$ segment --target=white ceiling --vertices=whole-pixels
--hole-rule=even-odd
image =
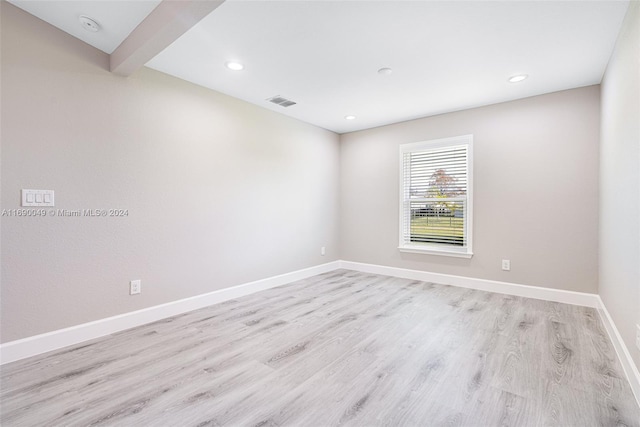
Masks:
[[[109,54],[113,52],[121,43],[162,0],[69,0],[65,1],[53,0],[6,0],[10,3],[51,24],[73,36]],[[84,15],[93,18],[101,27],[101,31],[94,33],[86,30],[79,24],[79,17]]]
[[[341,133],[452,111],[600,83],[628,5],[628,1],[382,1],[250,1],[228,0],[147,63],[149,67],[322,127]],[[156,5],[157,1],[34,1],[9,0],[20,7],[107,52],[111,52]],[[79,13],[91,16],[109,31],[104,44],[95,40],[103,33],[89,33],[76,24]],[[286,109],[265,100],[277,94],[299,103]],[[228,70],[224,63],[231,60],[242,62],[246,68],[239,72]],[[529,74],[529,79],[517,84],[508,83],[506,78],[519,73]],[[393,68],[392,75],[379,75],[377,70],[383,67]],[[356,120],[345,120],[344,115],[356,115]],[[69,29],[61,25],[62,21],[70,23]]]

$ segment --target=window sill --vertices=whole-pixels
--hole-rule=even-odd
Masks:
[[[473,252],[461,251],[453,249],[437,249],[429,247],[413,246],[401,246],[397,248],[400,252],[411,253],[417,253],[429,255],[447,256],[451,257],[466,258],[472,258]]]

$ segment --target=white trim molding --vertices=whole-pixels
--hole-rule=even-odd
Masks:
[[[599,303],[598,312],[617,354],[632,390],[640,407],[640,373],[633,360],[631,355],[622,338],[613,320],[600,297],[598,296]]]
[[[517,284],[505,282],[452,275],[392,267],[348,261],[340,261],[341,268],[363,272],[436,283],[512,295],[544,300],[596,308],[600,307],[600,301],[597,294],[585,293],[534,286]]]
[[[22,339],[0,345],[0,364],[8,363],[98,338],[117,332],[243,296],[342,268],[362,272],[430,282],[524,297],[596,308],[611,340],[636,399],[640,406],[640,374],[632,359],[630,354],[603,302],[597,294],[584,293],[459,276],[348,261],[334,261],[328,263],[223,289],[160,305]]]
[[[339,260],[328,263],[231,287],[139,310],[94,321],[6,343],[0,345],[0,364],[8,363],[62,348],[156,321],[187,312],[289,283],[334,270],[339,268]]]

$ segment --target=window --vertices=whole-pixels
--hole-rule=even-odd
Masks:
[[[455,137],[400,145],[400,251],[454,256],[471,258],[472,254],[472,149],[473,135]]]

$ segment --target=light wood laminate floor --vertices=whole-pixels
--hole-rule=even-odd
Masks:
[[[48,354],[8,364],[1,368],[1,426],[281,426],[419,426],[431,425],[492,426],[640,426],[640,411],[595,309],[343,270],[339,270],[147,325]]]

